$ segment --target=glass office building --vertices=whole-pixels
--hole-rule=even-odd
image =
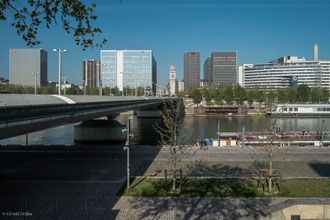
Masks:
[[[121,92],[125,87],[132,88],[141,87],[148,91],[152,92],[154,94],[156,93],[157,73],[157,69],[156,62],[154,58],[151,50],[101,50],[101,67],[102,65],[101,75],[103,87],[112,87],[110,88],[118,87]]]

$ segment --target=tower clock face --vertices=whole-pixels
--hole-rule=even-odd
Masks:
[[[175,77],[174,73],[173,75],[172,73],[170,76],[171,79],[174,79]]]

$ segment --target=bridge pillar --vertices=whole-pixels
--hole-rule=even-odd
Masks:
[[[112,120],[118,116],[119,115],[121,114],[118,113],[114,113],[105,117],[109,118],[108,119],[108,120]]]
[[[118,121],[114,120],[105,120],[97,119],[95,120],[91,120],[85,121],[74,127],[74,141],[77,142],[119,142],[126,141],[127,134],[126,130],[126,126],[120,124]]]
[[[161,111],[157,108],[145,108],[147,109],[143,109],[135,111],[135,115],[136,114],[138,118],[160,118],[161,116]]]

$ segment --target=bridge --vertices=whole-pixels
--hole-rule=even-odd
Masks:
[[[28,133],[46,129],[52,127],[83,121],[106,116],[109,117],[113,117],[121,112],[143,109],[160,106],[167,100],[167,98],[153,97],[116,96],[98,96],[70,95],[66,96],[54,95],[41,95],[19,94],[0,94],[0,139],[7,138]]]

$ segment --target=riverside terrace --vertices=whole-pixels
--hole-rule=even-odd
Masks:
[[[11,137],[23,134],[37,131],[52,127],[63,125],[105,116],[112,117],[121,112],[132,110],[140,110],[148,108],[154,108],[162,106],[164,102],[168,98],[152,97],[113,96],[88,96],[78,95],[70,96],[48,95],[5,94],[0,94],[0,139]]]

